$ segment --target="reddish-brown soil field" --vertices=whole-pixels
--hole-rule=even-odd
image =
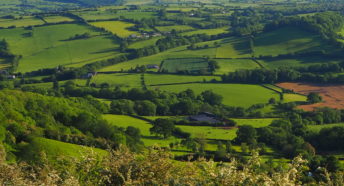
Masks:
[[[319,93],[322,97],[324,102],[315,104],[309,105],[302,105],[298,107],[300,108],[309,111],[319,107],[328,107],[340,109],[344,109],[344,85],[321,85],[317,84],[299,83],[280,83],[276,85],[286,89],[289,89],[301,94],[307,95],[312,92],[314,92]]]

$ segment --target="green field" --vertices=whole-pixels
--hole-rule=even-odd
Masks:
[[[88,11],[76,12],[76,14],[86,20],[100,20],[117,19],[121,17],[123,17],[127,19],[140,20],[143,18],[151,18],[155,17],[156,13],[155,12],[151,12],[131,11],[127,11],[119,10],[121,11],[116,11],[109,9],[110,10],[102,11]]]
[[[240,84],[219,84],[221,83],[215,84],[207,83],[203,84],[199,83],[193,84],[170,85],[158,86],[159,89],[168,91],[173,92],[179,92],[188,89],[192,89],[197,95],[203,91],[207,90],[211,90],[219,95],[223,96],[223,104],[231,106],[235,106],[248,107],[254,104],[263,103],[268,103],[269,98],[274,98],[279,101],[279,94],[275,93],[275,92],[258,85]]]
[[[340,127],[344,127],[344,123],[338,123],[336,124],[331,124],[315,125],[308,125],[307,128],[311,131],[316,132],[320,132],[321,129],[325,128]]]
[[[30,87],[32,86],[38,88],[49,89],[53,88],[53,82],[44,82],[46,83],[42,83],[26,84],[25,84],[20,87]],[[87,80],[85,79],[72,79],[74,80],[59,81],[59,85],[62,86],[68,81],[72,81],[73,82],[78,86],[83,87],[81,86],[86,86],[86,84]]]
[[[307,101],[307,97],[303,95],[295,94],[283,94],[283,98],[284,100],[282,101],[287,102],[305,102]]]
[[[230,118],[233,120],[237,123],[237,126],[248,125],[253,126],[255,128],[260,128],[268,126],[272,123],[272,121],[276,119],[277,118],[267,118],[259,119],[261,118],[257,119],[244,119]]]
[[[134,24],[120,21],[102,21],[98,22],[90,22],[91,25],[101,28],[103,28],[106,30],[111,32],[116,35],[120,37],[128,37],[133,34],[138,34],[137,32],[128,30],[130,27],[134,26]]]
[[[219,80],[217,81],[221,80],[221,78],[217,76],[194,76],[180,75],[162,74],[145,74],[145,81],[146,85],[150,85],[167,84],[181,83],[196,82],[210,81],[214,79]]]
[[[128,116],[124,115],[113,115],[107,114],[102,116],[112,124],[117,126],[125,128],[129,126],[132,126],[137,128],[141,130],[142,140],[146,146],[158,145],[163,147],[167,147],[171,142],[175,142],[179,141],[179,140],[172,137],[167,139],[162,139],[153,135],[151,135],[149,130],[152,126],[151,124],[145,121]]]
[[[251,52],[249,46],[249,42],[247,38],[243,38],[231,37],[221,41],[220,43],[221,47],[217,48],[216,54],[216,58],[246,58],[251,57]]]
[[[171,32],[172,30],[176,30],[178,32],[193,30],[196,29],[192,27],[187,25],[176,25],[174,26],[156,26],[155,28],[161,32]]]
[[[66,158],[82,158],[86,155],[92,153],[99,156],[105,156],[109,153],[107,151],[96,148],[94,148],[68,143],[58,141],[44,138],[35,138],[32,142],[25,147],[25,149],[30,149],[26,151],[24,151],[25,156],[22,156],[23,159],[27,159],[30,160],[30,157],[39,155],[39,154],[42,150],[47,156],[48,160],[55,162],[57,158],[63,157]]]
[[[90,63],[105,57],[110,57],[117,54],[118,45],[111,39],[106,36],[100,36],[98,32],[93,31],[90,27],[84,25],[74,24],[63,24],[59,25],[54,25],[34,28],[32,31],[21,28],[13,29],[6,29],[0,30],[0,37],[6,39],[9,43],[10,49],[12,53],[23,56],[19,63],[18,72],[26,72],[46,68],[52,68],[61,65],[84,63]],[[68,40],[78,34],[82,34],[85,33],[90,33],[91,37],[86,39]]]
[[[222,140],[232,140],[236,137],[236,133],[237,129],[226,129],[219,127],[201,126],[177,126],[177,127],[182,129],[182,131],[190,133],[192,137],[198,137],[203,136],[207,139]]]
[[[218,63],[220,68],[215,71],[215,74],[219,74],[220,75],[239,70],[248,69],[256,69],[261,67],[257,64],[257,63],[250,59],[216,59],[216,60]]]
[[[6,28],[9,27],[13,26],[18,27],[23,27],[30,26],[41,25],[45,23],[40,19],[29,16],[25,17],[21,18],[23,19],[0,19],[0,27]]]
[[[161,71],[171,73],[185,72],[192,73],[201,73],[199,72],[207,73],[209,69],[208,68],[209,63],[204,59],[200,58],[183,58],[179,59],[167,59],[163,61],[161,67]]]
[[[340,62],[340,59],[335,59],[320,57],[317,56],[313,57],[304,57],[285,59],[262,59],[258,61],[264,66],[271,69],[275,68],[288,67],[303,67],[311,65],[319,64],[332,63],[336,63]]]
[[[99,86],[103,83],[107,83],[112,87],[118,86],[124,88],[140,88],[142,87],[141,82],[141,74],[136,74],[120,73],[117,73],[113,74],[98,74],[92,78],[91,83],[95,83],[98,87]]]
[[[153,46],[157,43],[155,42],[162,38],[163,37],[155,37],[150,39],[149,39],[135,42],[129,45],[128,48],[135,49],[143,48],[149,46]]]
[[[74,20],[68,17],[62,16],[47,16],[49,17],[44,17],[44,20],[48,23],[55,23],[66,22],[70,22],[74,21]]]
[[[181,35],[185,36],[189,36],[198,34],[215,35],[216,35],[228,32],[229,27],[221,27],[223,28],[209,29],[199,29],[194,31],[186,32],[182,33]]]
[[[299,52],[318,51],[322,50],[331,51],[335,49],[330,46],[323,41],[320,36],[294,27],[285,27],[269,32],[263,33],[257,36],[254,40],[254,52],[255,56],[267,56],[269,55],[276,56],[280,54],[287,54]]]

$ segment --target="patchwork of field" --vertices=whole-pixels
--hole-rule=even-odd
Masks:
[[[174,26],[157,26],[155,27],[158,31],[163,32],[171,32],[172,30],[176,30],[178,32],[193,30],[196,29],[192,27],[187,25],[176,25]]]
[[[215,71],[215,74],[221,75],[229,72],[233,72],[238,70],[249,69],[256,69],[261,67],[257,64],[257,63],[250,59],[216,59],[220,68]]]
[[[96,27],[103,28],[108,31],[111,32],[116,35],[120,37],[128,37],[133,34],[138,34],[137,32],[128,30],[128,28],[129,28],[135,25],[134,24],[120,21],[102,21],[98,22],[92,22],[88,23]]]
[[[93,83],[99,86],[104,83],[106,83],[110,85],[111,87],[115,87],[117,86],[123,88],[142,88],[141,81],[141,74],[119,73],[115,73],[117,74],[98,74],[91,79],[91,83]]]
[[[310,105],[303,105],[299,106],[300,109],[309,110],[314,110],[315,108],[322,107],[329,107],[333,108],[342,109],[344,108],[344,94],[342,93],[344,89],[344,85],[319,85],[315,84],[297,83],[280,83],[276,85],[284,88],[289,89],[301,94],[307,95],[312,92],[314,92],[319,93],[322,97],[324,101],[322,103],[318,103]]]
[[[286,67],[303,67],[311,65],[319,64],[332,63],[340,62],[340,59],[334,59],[321,57],[315,56],[316,57],[309,56],[311,57],[302,57],[286,59],[262,59],[258,61],[264,66],[271,69],[275,68]]]
[[[0,27],[1,27],[5,28],[14,26],[17,27],[23,27],[39,25],[43,25],[45,23],[41,19],[29,16],[25,17],[21,18],[23,19],[0,19]]]
[[[47,16],[49,17],[45,17],[43,18],[45,22],[46,21],[48,23],[55,23],[66,22],[70,22],[74,21],[74,20],[68,17],[62,16]]]
[[[21,88],[30,87],[32,86],[36,88],[49,89],[53,88],[53,82],[44,82],[46,83],[42,83],[26,84],[22,85]],[[59,81],[59,85],[62,86],[64,86],[66,82],[71,81],[75,83],[75,85],[82,87],[82,86],[86,86],[86,84],[87,80],[85,79],[72,79],[74,80]]]
[[[254,40],[254,52],[255,56],[276,56],[280,54],[288,54],[300,52],[317,51],[325,50],[326,51],[331,51],[335,49],[323,41],[320,36],[294,27],[285,27],[276,30],[260,34]]]
[[[279,101],[279,94],[271,90],[265,88],[259,85],[237,84],[228,84],[214,83],[216,84],[208,83],[196,83],[194,84],[186,84],[174,85],[154,86],[154,88],[167,91],[174,92],[179,92],[188,89],[192,89],[196,94],[200,94],[202,92],[206,90],[211,90],[216,93],[223,97],[223,104],[230,106],[235,106],[246,107],[246,108],[254,104],[267,103],[270,98],[274,98]]]
[[[17,55],[22,55],[22,58],[19,63],[18,72],[26,72],[46,68],[53,68],[60,65],[63,65],[79,63],[92,63],[100,58],[109,57],[119,53],[117,51],[119,45],[113,39],[106,36],[102,36],[100,32],[93,31],[91,27],[85,25],[73,24],[63,24],[61,25],[55,25],[39,27],[29,30],[21,28],[11,29],[4,29],[0,30],[0,35],[4,37],[9,44],[11,52]],[[83,34],[85,33],[89,33],[91,37],[84,39],[71,39],[77,34]]]

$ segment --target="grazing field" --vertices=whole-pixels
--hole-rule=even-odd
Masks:
[[[156,44],[156,40],[157,41],[163,37],[155,37],[150,39],[149,39],[135,42],[129,45],[128,48],[135,49],[143,48],[148,46],[152,46]]]
[[[192,137],[198,137],[202,136],[206,138],[206,139],[221,140],[232,140],[236,137],[236,133],[237,129],[236,128],[228,129],[224,129],[219,127],[201,126],[183,126],[179,125],[178,128],[182,129],[182,131],[190,133]]]
[[[4,19],[0,18],[0,27],[6,28],[9,27],[13,26],[18,27],[23,27],[30,26],[41,25],[45,22],[40,19],[34,17],[28,16],[21,19]]]
[[[307,125],[307,127],[310,131],[318,133],[318,131],[319,133],[321,129],[325,128],[340,127],[344,127],[344,123],[338,123],[334,124],[330,124],[316,125]]]
[[[48,23],[55,23],[66,22],[70,22],[74,21],[74,20],[68,17],[62,16],[47,16],[49,17],[44,17],[44,20]]]
[[[155,28],[161,32],[171,32],[172,30],[176,30],[178,32],[193,30],[196,29],[192,27],[187,25],[176,25],[174,26],[156,26]]]
[[[29,84],[25,84],[21,86],[23,88],[28,87],[32,87],[45,89],[49,89],[53,88],[53,82],[47,82],[43,83],[39,83]],[[75,79],[73,80],[59,81],[59,85],[62,86],[64,86],[66,82],[70,81],[74,82],[77,86],[83,87],[81,86],[86,86],[86,84],[87,80],[85,79]]]
[[[152,126],[151,124],[145,121],[128,116],[124,115],[117,115],[105,114],[107,115],[103,115],[104,119],[105,119],[112,124],[116,126],[125,128],[129,126],[132,126],[137,128],[141,130],[142,140],[146,146],[158,145],[162,147],[167,147],[171,142],[175,142],[179,141],[179,140],[172,137],[167,139],[162,139],[162,138],[151,135],[149,130]]]
[[[121,17],[123,17],[127,19],[131,19],[139,21],[140,20],[143,18],[151,18],[155,17],[156,13],[155,12],[151,12],[131,11],[121,11],[108,10],[104,11],[93,11],[77,12],[75,13],[84,19],[89,21],[92,20],[100,20],[117,19]]]
[[[298,93],[302,94],[307,95],[312,92],[314,92],[319,93],[322,97],[324,101],[322,103],[318,103],[310,105],[302,105],[298,107],[305,110],[313,110],[318,107],[329,107],[333,108],[342,109],[344,108],[344,96],[343,92],[344,88],[344,85],[319,85],[315,84],[299,83],[279,83],[278,86],[288,89],[293,90]]]
[[[199,29],[194,31],[186,32],[182,33],[181,35],[185,36],[189,36],[198,34],[215,35],[221,34],[224,33],[229,32],[229,28],[227,27],[221,27],[223,28],[207,29]]]
[[[246,58],[251,57],[251,52],[249,46],[249,42],[247,38],[243,38],[231,37],[226,39],[225,39],[220,42],[220,46],[221,47],[217,48],[216,54],[216,58]]]
[[[311,65],[320,64],[331,63],[340,62],[340,59],[335,59],[320,57],[315,57],[309,56],[311,57],[303,57],[287,59],[267,59],[259,60],[259,61],[263,66],[271,69],[283,67],[303,67]]]
[[[283,93],[283,101],[286,102],[305,102],[307,101],[307,97],[303,95],[297,94],[289,94],[285,93],[284,95]]]
[[[120,73],[116,73],[114,74],[98,74],[92,78],[91,83],[95,83],[98,87],[99,86],[104,83],[108,83],[111,87],[115,87],[118,86],[124,88],[141,88],[141,74],[136,74]]]
[[[169,84],[182,83],[197,82],[210,81],[214,79],[219,81],[221,78],[217,76],[196,76],[180,75],[162,74],[145,74],[145,81],[146,85],[150,85]]]
[[[61,24],[59,25],[53,25],[34,28],[33,30],[26,30],[22,28],[10,29],[4,29],[0,30],[0,34],[9,44],[11,52],[17,55],[22,55],[23,57],[19,62],[18,72],[26,72],[46,68],[52,68],[61,65],[92,62],[100,58],[111,56],[117,54],[118,44],[116,44],[114,40],[105,36],[99,36],[100,33],[92,30],[89,26],[76,24]],[[69,40],[77,34],[83,34],[88,32],[91,36],[85,39],[81,39]]]
[[[209,71],[209,62],[202,58],[180,58],[176,59],[167,59],[161,62],[161,71],[164,72],[173,73],[184,72],[193,73],[197,73],[201,72],[206,73]]]
[[[88,147],[79,145],[72,144],[44,138],[34,138],[30,144],[26,145],[24,152],[22,158],[25,159],[32,160],[33,157],[38,156],[41,151],[44,151],[46,154],[49,161],[55,162],[57,158],[61,157],[68,158],[81,158],[87,154],[91,153],[95,153],[97,155],[105,157],[108,153],[107,151],[101,149]]]
[[[101,21],[99,22],[90,22],[91,25],[101,28],[103,28],[108,31],[113,33],[120,37],[128,37],[133,34],[138,34],[137,32],[128,30],[130,27],[134,26],[134,24],[120,21]]]
[[[256,69],[261,67],[257,64],[257,63],[250,59],[216,59],[220,68],[215,71],[215,74],[219,74],[220,75],[224,74],[238,70],[249,69]]]
[[[260,128],[268,126],[272,123],[273,120],[276,120],[276,118],[267,118],[259,119],[261,118],[257,119],[242,119],[230,118],[233,120],[237,123],[237,126],[248,125],[249,125],[255,128]]]
[[[224,84],[216,83],[218,84],[204,83],[205,84],[197,83],[194,84],[169,85],[155,87],[153,88],[158,88],[162,90],[173,92],[179,92],[183,90],[190,89],[194,90],[196,94],[200,94],[202,92],[206,90],[211,90],[216,93],[223,97],[223,104],[227,105],[232,106],[248,107],[254,104],[263,103],[268,103],[269,98],[274,98],[278,101],[280,95],[275,92],[258,85],[238,84]]]
[[[322,50],[329,51],[333,50],[334,48],[324,42],[319,35],[316,35],[312,33],[304,31],[300,29],[293,27],[285,27],[272,31],[263,33],[257,36],[254,40],[254,52],[255,56],[276,56],[280,54],[287,54],[299,52],[318,51]]]

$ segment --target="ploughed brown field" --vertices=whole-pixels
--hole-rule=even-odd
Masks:
[[[300,108],[308,111],[313,110],[318,107],[327,107],[340,109],[344,109],[344,85],[321,85],[317,84],[299,83],[280,83],[276,85],[279,86],[283,88],[292,90],[295,92],[302,94],[307,95],[312,92],[314,92],[319,93],[322,97],[324,102],[315,104],[309,105],[302,105],[298,107]]]

